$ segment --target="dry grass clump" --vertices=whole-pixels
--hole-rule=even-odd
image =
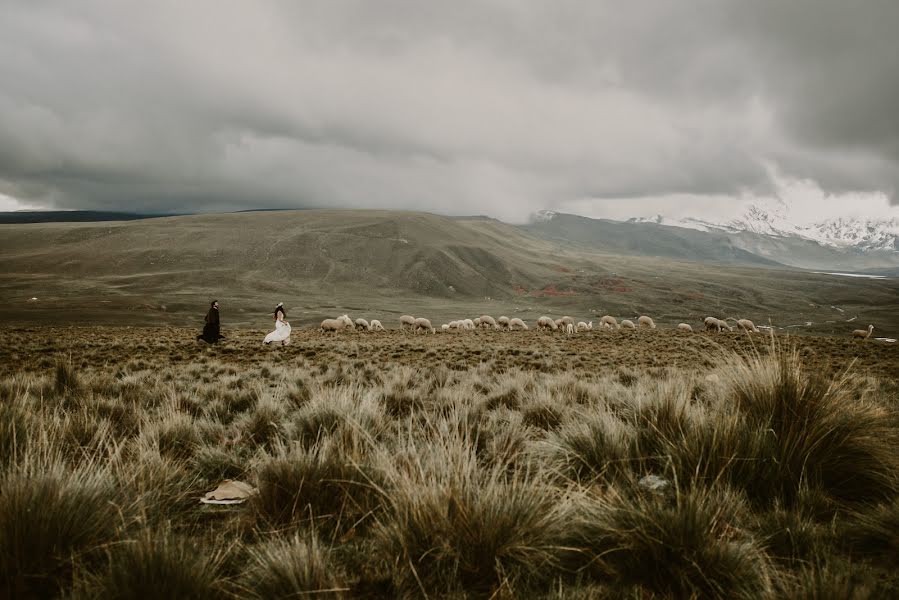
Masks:
[[[693,490],[676,496],[674,502],[646,493],[627,493],[613,491],[603,496],[584,500],[569,527],[572,535],[571,546],[582,549],[585,571],[602,581],[608,579],[637,586],[665,597],[740,598],[772,598],[774,576],[766,554],[750,532],[740,526],[746,521],[746,508],[740,497],[730,491],[714,488]]]
[[[76,598],[114,598],[124,600],[146,600],[162,598],[175,598],[187,600],[200,600],[220,596],[228,589],[221,575],[221,553],[205,547],[198,548],[196,542],[173,534],[168,531],[147,529],[140,532],[136,538],[121,541],[107,547],[107,563],[104,569],[93,575],[88,576],[76,587]]]
[[[593,480],[611,481],[623,474],[629,473],[632,467],[629,446],[633,434],[629,426],[608,412],[602,411],[581,412],[577,411],[555,432],[548,437],[548,445],[552,450],[552,458],[556,469],[577,481],[586,482]]]
[[[107,472],[100,465],[91,465],[72,471],[59,462],[48,463],[33,456],[28,456],[22,465],[6,471],[0,478],[0,596],[8,598],[45,598],[54,596],[72,580],[73,560],[88,564],[96,560],[99,549],[114,539],[121,520],[118,495]]]
[[[766,455],[762,455],[763,468],[743,487],[761,500],[765,498],[792,502],[801,486],[821,489],[843,502],[856,503],[872,502],[893,497],[899,492],[899,454],[895,450],[899,445],[899,431],[891,414],[882,406],[857,395],[851,382],[846,376],[833,379],[818,371],[811,371],[805,367],[797,350],[774,351],[766,356],[757,355],[732,362],[728,367],[723,397],[732,402],[743,417],[745,428],[767,432]]]
[[[378,519],[375,537],[377,550],[392,566],[392,578],[397,590],[406,595],[442,596],[463,592],[488,595],[503,590],[529,589],[530,584],[551,578],[559,564],[560,493],[549,485],[539,474],[519,473],[510,476],[499,466],[483,466],[479,463],[475,446],[463,436],[450,436],[421,447],[410,440],[387,473],[383,493],[386,510]]]
[[[263,600],[274,598],[324,597],[340,598],[345,596],[350,589],[342,578],[330,551],[326,548],[312,535],[303,536],[297,534],[287,539],[276,539],[253,548],[249,553],[251,565],[239,586],[241,597]]]
[[[309,449],[296,446],[290,448],[282,447],[277,449],[275,455],[264,460],[257,469],[259,493],[252,501],[252,509],[260,527],[268,529],[282,529],[290,526],[303,525],[330,533],[334,532],[345,533],[367,522],[379,505],[377,494],[371,483],[371,470],[367,465],[357,463],[333,439],[325,438]]]

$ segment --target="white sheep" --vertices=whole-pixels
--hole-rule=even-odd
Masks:
[[[707,330],[714,330],[718,332],[725,330],[732,331],[731,327],[723,320],[713,317],[707,317],[704,321]]]
[[[686,323],[681,323],[677,325],[677,330],[691,333],[694,331],[693,330],[692,326]]]
[[[537,325],[538,329],[549,329],[554,331],[558,329],[558,325],[550,317],[546,316],[540,316],[537,321]]]
[[[754,324],[751,320],[747,319],[741,319],[737,321],[737,326],[741,329],[747,332],[759,332],[758,328]]]
[[[610,329],[619,329],[620,326],[615,318],[606,314],[605,316],[601,317],[600,321],[600,325],[604,327],[608,327]]]
[[[355,321],[355,328],[358,330],[363,330],[368,331],[372,329],[369,322],[362,318],[357,318]]]
[[[473,330],[476,326],[473,320],[471,319],[465,319],[461,322],[462,324],[464,329],[469,330]]]
[[[506,316],[501,316],[497,319],[497,323],[501,329],[508,330],[510,327],[510,319]]]
[[[320,328],[320,332],[331,331],[335,333],[345,328],[354,328],[354,323],[347,315],[343,315],[334,319],[326,319],[321,322]]]
[[[588,323],[581,321],[577,324],[576,328],[578,332],[585,331],[589,331],[593,329],[593,325],[592,321]]]
[[[509,322],[509,329],[512,330],[519,328],[525,331],[529,329],[526,323],[522,319],[518,318],[512,318]]]
[[[479,328],[481,325],[481,318],[479,317],[472,320],[474,327]]]
[[[422,330],[426,332],[429,331],[433,334],[435,334],[436,330],[428,319],[424,318],[417,318],[414,320],[413,329],[414,333],[417,333]]]
[[[872,334],[874,329],[874,325],[869,325],[867,330],[854,330],[852,333],[853,338],[860,338],[865,339],[869,338]]]
[[[441,330],[445,332],[449,331],[450,327],[450,325],[448,324],[442,324],[441,326]]]
[[[636,325],[630,320],[622,320],[620,326],[622,328],[634,330],[636,329]]]
[[[371,331],[385,331],[384,327],[383,326],[379,320],[372,320],[369,325]]]
[[[564,324],[564,330],[567,335],[571,335],[575,333],[575,326],[571,323],[568,323]]]
[[[487,315],[483,315],[475,320],[479,322],[480,327],[488,328],[499,329],[497,322],[493,317]]]
[[[408,326],[414,329],[415,317],[408,315],[404,315],[399,318],[400,325],[400,329],[403,330]]]
[[[656,329],[656,326],[652,318],[644,315],[639,317],[637,321],[638,325],[642,328]]]

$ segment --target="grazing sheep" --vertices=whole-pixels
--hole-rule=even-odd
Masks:
[[[855,338],[860,338],[865,339],[869,338],[872,334],[874,329],[874,325],[869,325],[867,330],[854,330],[851,335]]]
[[[483,315],[478,319],[480,327],[487,328],[499,329],[497,322],[493,317],[487,315]]]
[[[497,319],[497,323],[500,327],[500,328],[505,330],[509,329],[510,319],[506,316],[501,316]]]
[[[354,323],[347,315],[343,315],[335,319],[327,319],[323,320],[320,326],[320,331],[324,333],[326,331],[331,331],[335,333],[345,328],[354,328]]]
[[[585,331],[589,331],[593,329],[593,325],[592,321],[588,323],[582,321],[577,323],[576,329],[578,332]]]
[[[529,329],[526,323],[522,319],[518,318],[512,318],[509,322],[509,329],[512,330],[519,328],[525,331]]]
[[[415,329],[414,328],[415,321],[415,317],[408,315],[404,315],[399,318],[400,325],[400,329],[403,330],[405,329],[407,325],[411,328]]]
[[[433,334],[435,334],[436,330],[428,319],[424,318],[415,318],[413,326],[413,332],[417,333],[422,330],[426,332],[429,331]]]
[[[559,321],[563,324],[567,325],[569,324],[574,325],[574,320],[572,317],[568,316],[563,316]]]
[[[369,325],[370,325],[370,330],[373,331],[385,331],[384,327],[383,326],[380,322],[379,320],[372,320]]]
[[[714,330],[720,332],[723,330],[732,331],[732,328],[724,320],[718,319],[714,317],[707,317],[704,321],[706,330]]]
[[[367,331],[371,330],[371,326],[370,326],[369,322],[362,318],[357,318],[355,321],[355,328],[358,330],[363,330]]]
[[[566,335],[571,335],[575,333],[575,326],[571,323],[566,323],[564,326]]]
[[[677,325],[677,330],[682,331],[693,333],[693,329],[692,326],[686,323],[681,323]]]
[[[622,328],[634,330],[636,329],[636,325],[630,320],[622,320],[620,326]]]
[[[547,316],[541,316],[537,321],[537,325],[538,329],[549,329],[554,331],[558,329],[558,325],[551,318]]]
[[[656,326],[652,318],[644,315],[639,317],[637,321],[638,325],[642,328],[656,329]]]
[[[462,324],[464,329],[470,330],[475,329],[476,325],[475,325],[473,320],[471,319],[465,319],[461,322]]]
[[[448,324],[442,324],[441,327],[442,331],[449,331],[450,327],[450,325]]]
[[[745,319],[741,319],[737,321],[737,326],[741,329],[747,332],[759,332],[758,328],[754,324],[751,320]]]
[[[481,326],[481,318],[479,317],[472,320],[474,327],[476,327],[477,328]]]
[[[608,315],[604,315],[600,320],[600,325],[612,329],[619,329],[620,326],[615,318]]]

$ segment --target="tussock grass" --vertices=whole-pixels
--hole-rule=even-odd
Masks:
[[[778,350],[768,355],[756,355],[732,361],[727,367],[724,397],[734,404],[745,420],[745,428],[765,431],[768,456],[764,456],[763,469],[745,489],[760,500],[777,498],[785,502],[793,501],[801,487],[819,488],[842,501],[852,503],[872,502],[895,496],[899,491],[899,454],[895,450],[899,445],[899,432],[891,414],[882,406],[858,396],[849,378],[845,376],[833,378],[806,368],[798,350]]]
[[[312,535],[301,536],[297,534],[287,539],[277,539],[254,548],[250,552],[251,566],[240,585],[240,596],[247,598],[257,598],[261,600],[276,598],[319,597],[339,598],[346,596],[350,589],[342,578],[331,552]]]
[[[28,365],[28,371],[0,379],[0,587],[0,596],[39,597],[256,597],[260,596],[626,598],[673,597],[891,597],[897,595],[896,561],[898,404],[893,379],[877,379],[867,372],[836,373],[807,351],[763,343],[741,354],[689,355],[698,369],[670,367],[656,355],[639,357],[641,344],[684,346],[689,338],[668,339],[658,333],[628,337],[626,352],[596,357],[575,351],[599,339],[609,350],[623,338],[608,332],[576,337],[475,334],[471,336],[308,338],[290,347],[256,353],[258,341],[200,349],[156,340],[114,339],[88,347],[71,338],[64,344],[19,337],[13,354],[0,338],[0,353]],[[227,477],[257,486],[260,494],[241,506],[201,506],[199,498]],[[663,484],[661,493],[645,489],[646,481]],[[118,358],[126,346],[134,357],[123,364]],[[851,346],[867,353],[874,345]]]
[[[371,484],[371,474],[366,464],[355,463],[332,438],[324,438],[308,450],[298,446],[278,448],[273,456],[264,460],[257,469],[259,493],[252,501],[252,509],[260,527],[270,529],[281,529],[302,525],[325,532],[343,534],[368,522],[379,505],[377,495]]]
[[[745,521],[746,507],[739,496],[727,490],[714,488],[693,490],[677,496],[674,502],[648,494],[622,492],[614,490],[601,497],[589,498],[582,502],[571,526],[571,546],[582,549],[585,570],[601,581],[608,578],[642,587],[665,597],[752,598],[773,597],[775,574],[763,549],[750,533],[739,526]]]
[[[220,575],[221,551],[214,548],[198,546],[194,541],[174,535],[170,531],[147,529],[140,532],[136,538],[120,541],[107,547],[107,564],[99,574],[88,577],[78,585],[76,597],[114,598],[124,600],[148,600],[160,598],[175,598],[187,600],[203,600],[221,595],[227,589]]]
[[[47,463],[30,454],[21,466],[8,471],[0,479],[0,596],[11,598],[45,598],[54,596],[71,582],[75,562],[91,563],[97,560],[101,548],[115,538],[121,520],[120,501],[111,478],[103,468],[93,464],[72,471],[59,462]]]
[[[463,436],[453,436],[421,447],[410,440],[401,457],[388,472],[383,492],[386,508],[375,531],[376,547],[394,565],[393,580],[396,589],[407,595],[442,595],[465,592],[478,594],[523,588],[536,581],[550,579],[559,562],[560,494],[538,475],[519,473],[511,477],[499,466],[480,466],[475,446]]]

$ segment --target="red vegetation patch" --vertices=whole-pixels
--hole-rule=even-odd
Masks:
[[[593,281],[592,286],[602,288],[608,291],[617,292],[633,292],[632,288],[625,285],[625,280],[618,278],[603,278]]]

